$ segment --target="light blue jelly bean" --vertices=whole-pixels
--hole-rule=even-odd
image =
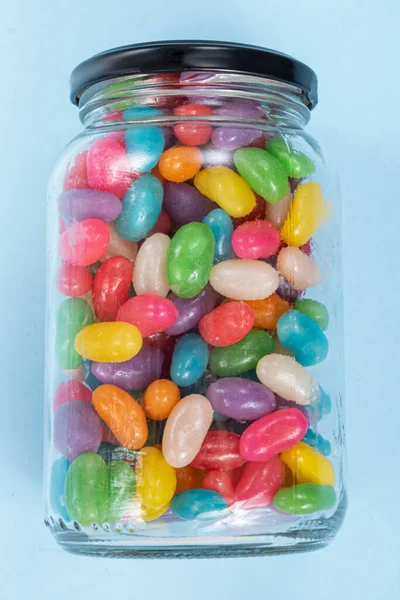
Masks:
[[[193,333],[189,333],[180,338],[175,345],[172,360],[170,372],[171,378],[178,386],[185,387],[190,386],[196,382],[205,372],[208,362],[209,353],[207,343],[197,334]]]
[[[125,131],[125,138],[130,167],[137,172],[144,172],[149,171],[156,166],[164,148],[165,142],[164,134],[162,128],[142,125],[140,126],[133,126]],[[163,115],[160,111],[150,107],[140,107],[131,107],[123,112],[123,116],[124,120],[148,118]]]
[[[220,518],[220,511],[227,509],[227,504],[222,495],[214,491],[200,488],[198,489],[193,489],[179,493],[172,499],[170,507],[173,514],[179,518],[186,520],[200,519],[201,520],[216,519]]]
[[[163,197],[163,188],[161,183],[154,175],[148,174],[144,174],[134,181],[122,199],[122,211],[114,223],[117,234],[124,239],[132,241],[139,241],[145,238],[155,225],[159,216],[161,209]]]
[[[50,480],[50,488],[49,495],[50,505],[53,511],[67,522],[70,518],[65,505],[64,498],[64,483],[67,472],[70,465],[69,461],[63,457],[54,462],[51,469]]]
[[[297,361],[304,366],[309,366],[317,364],[323,361],[327,356],[329,347],[327,338],[317,323],[312,319],[296,310],[291,310],[281,316],[277,324],[277,333],[280,343],[293,352]]]
[[[319,386],[319,398],[309,405],[304,406],[309,422],[314,425],[331,412],[332,404],[330,396],[325,392],[321,386]]]
[[[303,441],[309,445],[315,448],[322,454],[325,456],[329,456],[331,453],[331,446],[330,442],[321,435],[315,432],[311,429],[308,429],[305,436],[304,435]]]
[[[215,246],[214,258],[213,263],[215,264],[229,259],[233,257],[233,252],[231,240],[234,228],[230,217],[223,209],[214,209],[203,219],[203,223],[210,227],[214,235],[216,243]]]

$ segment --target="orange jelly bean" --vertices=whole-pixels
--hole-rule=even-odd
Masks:
[[[125,391],[114,385],[108,384],[101,385],[93,392],[92,399],[95,410],[107,425],[118,440],[120,444],[131,450],[137,450],[143,447],[148,437],[148,429],[145,414],[142,407]]]
[[[175,469],[177,481],[177,485],[175,493],[176,494],[192,489],[199,488],[204,478],[203,472],[197,469],[188,464],[187,466]]]
[[[165,151],[160,157],[158,165],[159,171],[162,177],[169,181],[176,182],[184,182],[194,177],[199,172],[203,159],[201,151],[197,148],[192,146],[176,146]]]
[[[253,309],[255,319],[253,327],[259,329],[268,329],[272,330],[276,329],[277,323],[280,317],[289,310],[290,306],[289,302],[280,298],[278,294],[274,293],[267,298],[260,300],[252,300],[244,301],[249,307]],[[228,302],[234,302],[234,300],[228,300]]]
[[[143,395],[141,400],[141,404],[147,417],[156,421],[161,421],[167,418],[180,399],[180,391],[177,385],[172,381],[165,379],[159,379],[150,384]]]

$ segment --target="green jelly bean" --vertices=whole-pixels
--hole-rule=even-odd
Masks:
[[[167,279],[173,293],[180,298],[191,298],[200,293],[207,283],[213,263],[215,243],[215,238],[211,228],[202,223],[193,222],[180,227],[172,239],[168,250],[167,261]]]
[[[100,523],[106,521],[108,514],[108,472],[106,463],[98,454],[92,453],[84,453],[74,460],[68,470],[65,481],[64,488],[64,495],[66,507],[71,519],[78,521],[83,526],[90,526],[93,522]]]
[[[136,482],[134,470],[130,464],[124,460],[111,460],[108,465],[109,487],[109,505],[108,522],[118,521],[123,515],[128,513],[136,490]]]
[[[89,265],[88,269],[92,276],[94,277],[100,267],[101,267],[102,263],[101,261],[98,261],[94,263],[90,265]]]
[[[262,330],[253,329],[242,339],[238,342],[230,346],[213,348],[210,352],[209,361],[209,365],[212,372],[221,377],[228,377],[240,375],[248,371],[256,368],[258,362],[263,356],[273,353],[275,344],[273,338],[266,332]]]
[[[313,484],[300,484],[292,487],[282,489],[275,494],[273,501],[273,506],[279,511],[290,514],[307,514],[323,510],[328,510],[334,507],[336,500],[336,494],[334,488],[330,486],[324,486]]]
[[[328,328],[329,320],[329,314],[327,309],[325,305],[315,300],[307,299],[295,300],[295,309],[312,319],[317,323],[322,331],[324,331]]]
[[[266,150],[281,162],[287,171],[289,177],[297,179],[308,176],[314,172],[316,168],[314,162],[304,153],[292,149],[289,143],[285,141],[282,137],[278,137],[267,142],[266,146]]]
[[[81,298],[67,298],[59,307],[56,319],[56,356],[60,367],[64,369],[74,369],[82,365],[83,359],[76,351],[74,345],[75,338],[79,331],[85,327],[92,324],[94,320],[92,310],[87,302]]]
[[[288,192],[288,176],[286,168],[282,165],[280,161],[267,151],[257,148],[242,148],[235,151],[234,156],[234,163],[240,175],[257,194],[261,196],[268,202],[274,204],[280,201]]]

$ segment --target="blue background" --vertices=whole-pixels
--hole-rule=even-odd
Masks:
[[[43,600],[135,598],[142,600],[277,598],[371,599],[400,597],[399,359],[399,189],[399,32],[400,12],[398,0],[203,0],[199,1],[79,0],[2,0],[0,17],[1,105],[0,154],[1,176],[1,278],[1,325],[0,506],[0,600],[39,599]],[[120,561],[77,558],[60,551],[43,525],[41,498],[42,460],[42,423],[46,181],[59,151],[80,128],[77,111],[68,102],[68,77],[75,64],[101,50],[126,43],[179,37],[221,39],[265,45],[294,55],[315,68],[320,80],[320,104],[313,114],[309,130],[330,153],[341,174],[344,203],[344,226],[348,463],[350,503],[347,519],[335,543],[318,553],[282,557],[201,561]]]

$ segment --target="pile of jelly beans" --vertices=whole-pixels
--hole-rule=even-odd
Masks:
[[[263,119],[259,108],[234,99],[218,109],[184,100],[172,109],[177,123],[168,130],[156,122],[135,127],[135,120],[148,120],[163,114],[155,107],[135,106],[110,117],[131,122],[126,130],[103,133],[73,159],[67,167],[57,208],[60,219],[58,289],[63,296],[56,317],[55,353],[61,373],[69,377],[58,385],[54,398],[53,441],[61,456],[52,465],[51,504],[61,517],[84,526],[123,520],[152,521],[167,513],[178,519],[221,519],[235,511],[260,509],[298,515],[332,509],[336,502],[330,442],[318,433],[318,421],[330,411],[330,399],[306,368],[319,363],[328,355],[328,311],[323,304],[306,296],[323,278],[313,254],[312,236],[329,219],[330,209],[316,180],[314,162],[278,135],[266,137],[260,129],[212,124],[212,115]]]

